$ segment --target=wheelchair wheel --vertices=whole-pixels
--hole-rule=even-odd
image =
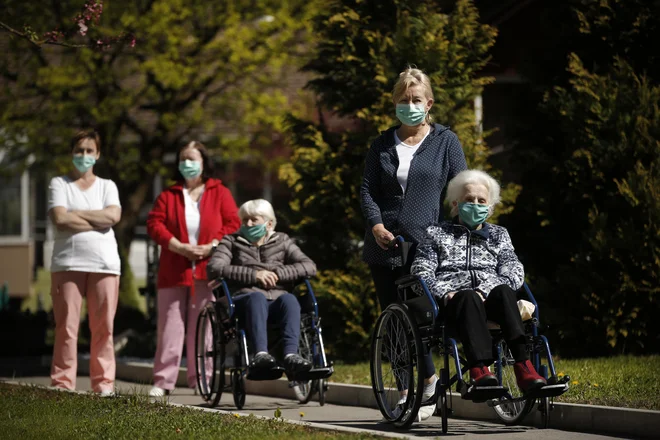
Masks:
[[[447,395],[447,391],[440,393],[438,400],[438,405],[440,409],[442,424],[442,431],[445,435],[448,431],[448,418]]]
[[[530,411],[533,407],[535,402],[534,398],[523,399],[523,394],[518,388],[513,366],[515,361],[505,341],[500,341],[498,345],[499,357],[495,364],[495,373],[498,378],[501,378],[501,385],[508,388],[509,392],[499,400],[500,403],[494,407],[496,414],[505,424],[510,425],[519,424]]]
[[[231,371],[231,384],[233,397],[236,408],[240,410],[244,407],[246,397],[245,380],[241,370],[235,369]]]
[[[540,398],[539,409],[541,413],[541,425],[543,429],[547,429],[549,424],[549,420],[551,407],[550,398],[544,397],[545,398]]]
[[[318,385],[319,399],[319,405],[324,407],[325,403],[325,396],[326,388],[327,384],[326,379],[321,379],[317,381]]]
[[[218,322],[214,303],[208,303],[201,311],[197,321],[196,331],[195,360],[197,382],[200,394],[205,401],[212,407],[216,407],[220,400],[224,386],[224,375],[225,349],[222,332]]]
[[[419,370],[423,356],[421,338],[414,319],[408,310],[404,306],[397,304],[392,304],[383,311],[379,318],[372,338],[370,366],[372,386],[378,406],[385,420],[400,428],[408,428],[416,419],[421,403],[424,383]],[[407,394],[402,393],[403,390],[407,390]]]
[[[301,404],[305,404],[309,402],[318,386],[318,381],[297,381],[293,388],[296,397]],[[300,335],[298,353],[300,356],[309,361],[314,365],[314,360],[312,342],[313,341],[311,333],[308,329],[303,328]]]

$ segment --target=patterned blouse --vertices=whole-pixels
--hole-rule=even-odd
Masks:
[[[456,135],[446,127],[435,123],[433,129],[415,152],[410,165],[405,194],[397,178],[397,171],[399,163],[394,133],[399,126],[393,127],[382,133],[373,143],[367,155],[361,191],[361,203],[363,215],[366,221],[366,228],[363,251],[363,260],[369,265],[400,266],[401,262],[395,253],[381,249],[376,242],[371,230],[376,224],[383,223],[385,228],[395,235],[401,235],[407,242],[418,243],[423,239],[427,227],[443,220],[442,212],[444,192],[447,182],[467,167],[462,147]]]
[[[466,227],[455,222],[445,221],[438,225],[429,227],[424,241],[418,246],[416,256],[412,264],[411,273],[420,276],[427,285],[431,293],[437,297],[442,298],[449,292],[469,289],[478,290],[487,296],[494,287],[504,284],[517,291],[524,283],[524,268],[518,259],[506,228],[484,222],[482,229],[471,231]]]

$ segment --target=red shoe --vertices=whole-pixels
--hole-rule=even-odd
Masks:
[[[529,392],[542,387],[547,384],[545,379],[538,374],[533,365],[528,359],[524,361],[516,362],[514,365],[514,370],[517,381],[517,385],[524,394],[530,393]]]
[[[497,386],[498,382],[497,378],[491,373],[487,367],[484,366],[480,367],[476,367],[470,368],[469,372],[470,372],[471,383],[476,386]]]

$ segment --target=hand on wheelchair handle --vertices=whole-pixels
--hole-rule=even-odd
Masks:
[[[377,244],[384,250],[390,249],[390,245],[392,241],[395,241],[395,238],[393,234],[385,228],[383,224],[377,224],[371,229]]]

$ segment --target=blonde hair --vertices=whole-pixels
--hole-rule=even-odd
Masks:
[[[494,206],[500,202],[500,186],[496,180],[487,173],[480,170],[473,169],[469,170],[465,170],[457,174],[447,185],[446,201],[452,204],[451,213],[452,217],[458,214],[458,206],[453,206],[453,202],[460,202],[465,193],[465,187],[469,184],[479,184],[485,186],[488,191],[489,203],[489,216],[492,215]]]
[[[411,66],[408,66],[404,71],[400,73],[397,81],[394,86],[392,93],[393,103],[396,105],[404,93],[412,86],[422,86],[426,99],[434,99],[433,91],[429,77],[421,70]],[[425,122],[429,124],[432,122],[432,116],[428,113],[427,113]]]
[[[265,222],[272,221],[273,229],[275,228],[277,222],[273,208],[270,202],[264,199],[255,199],[243,203],[239,209],[238,215],[242,222],[249,217],[260,216],[264,218]]]

